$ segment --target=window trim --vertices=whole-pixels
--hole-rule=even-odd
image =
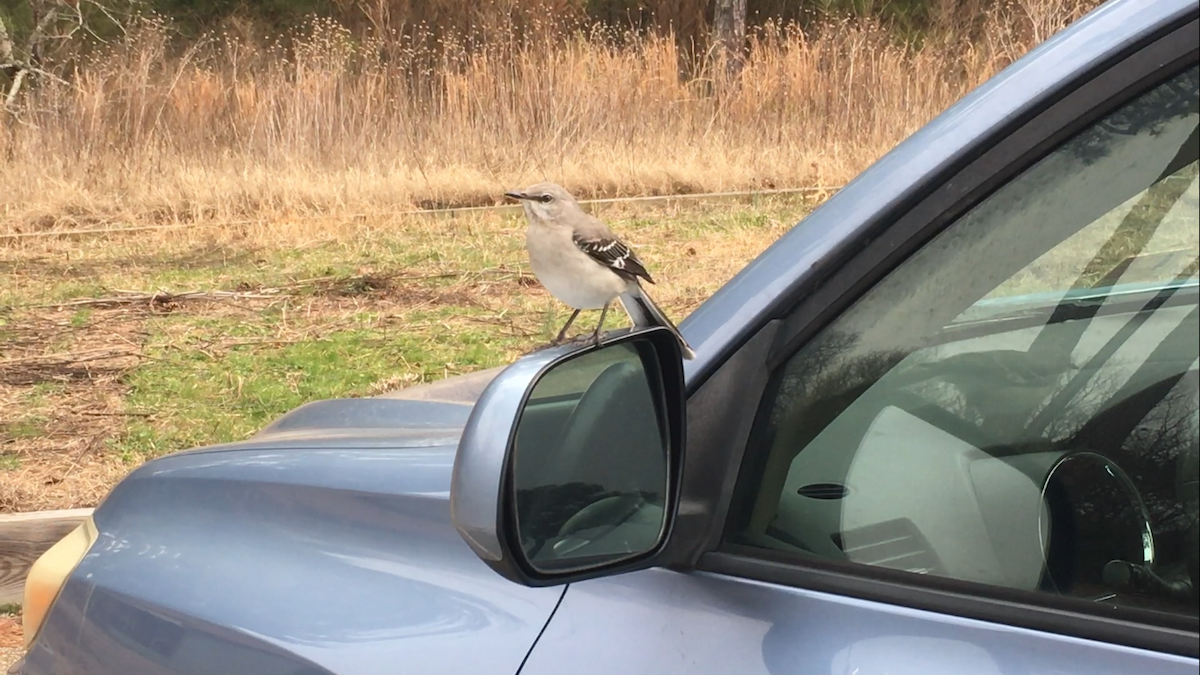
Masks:
[[[1050,595],[1039,592],[988,586],[972,582],[940,577],[923,577],[913,580],[913,574],[896,570],[835,562],[815,557],[799,564],[792,554],[726,543],[720,550],[703,555],[697,568],[707,571],[787,586],[881,602],[948,615],[1197,658],[1196,620],[1189,617],[1089,602],[1085,600]]]
[[[848,307],[917,250],[975,206],[1083,128],[1133,98],[1200,62],[1195,40],[1199,24],[1194,11],[1118,61],[1111,63],[1018,127],[1001,132],[999,140],[896,219],[885,224],[805,298],[795,305],[781,323],[765,364],[771,375],[762,393],[747,444],[736,452],[736,481],[730,479],[720,501],[722,516],[710,532],[723,534],[729,522],[735,496],[745,489],[745,473],[763,458],[751,450],[761,436],[778,383],[779,366]],[[1080,600],[943,578],[916,577],[912,574],[726,543],[718,535],[710,539],[708,549],[696,562],[697,569],[785,585],[806,588],[1049,632],[1196,658],[1200,653],[1200,619],[1145,610],[1110,606]]]

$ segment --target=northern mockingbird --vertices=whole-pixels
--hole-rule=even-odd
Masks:
[[[642,287],[639,278],[654,283],[651,276],[631,249],[617,238],[603,222],[583,211],[573,196],[556,183],[539,183],[522,191],[506,192],[505,196],[521,201],[529,224],[526,240],[532,270],[544,287],[556,298],[575,310],[555,339],[556,344],[563,340],[569,328],[582,309],[601,309],[601,316],[592,338],[598,343],[608,307],[618,297],[636,327],[666,326],[678,339],[685,359],[693,359],[695,354],[676,327],[657,306]]]

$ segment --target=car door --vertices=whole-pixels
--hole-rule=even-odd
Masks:
[[[1197,664],[1197,449],[1200,445],[1197,173],[1198,75],[1193,22],[1175,33],[1176,47],[1129,56],[1060,105],[1016,128],[990,152],[950,178],[926,200],[939,209],[911,208],[785,315],[767,325],[733,357],[747,384],[723,387],[729,410],[751,398],[748,441],[730,449],[734,470],[700,482],[721,487],[720,507],[706,510],[713,538],[677,527],[678,547],[700,546],[694,567],[649,570],[571,584],[521,673],[769,673],[773,675],[876,673],[1196,673]],[[705,509],[689,502],[686,488],[680,518]]]

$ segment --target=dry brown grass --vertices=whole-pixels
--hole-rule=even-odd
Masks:
[[[0,672],[4,672],[16,662],[23,653],[23,631],[21,627],[19,617],[0,614]]]
[[[538,286],[524,282],[521,220],[512,214],[477,213],[455,218],[416,218],[395,213],[415,207],[490,203],[505,189],[549,178],[585,197],[840,184],[978,83],[1094,3],[1089,0],[1021,0],[985,21],[984,41],[941,40],[918,50],[898,46],[880,26],[868,22],[832,24],[813,34],[767,29],[756,37],[738,85],[679,75],[680,55],[672,38],[550,33],[536,40],[495,40],[470,53],[449,43],[435,55],[384,40],[359,40],[334,24],[316,22],[292,54],[233,35],[215,36],[182,52],[171,47],[165,29],[149,22],[60,84],[48,81],[24,94],[16,115],[0,115],[0,233],[127,224],[188,223],[218,225],[114,237],[0,239],[0,512],[93,505],[124,473],[148,457],[194,445],[241,437],[303,399],[366,394],[506,362],[548,339],[566,315]],[[683,317],[796,221],[811,204],[766,201],[750,206],[676,209],[625,204],[599,210],[661,277],[655,296],[673,316]],[[295,283],[277,298],[215,303],[67,305],[62,301],[120,291],[257,291]],[[359,362],[301,380],[306,365],[286,347],[317,341]],[[382,284],[345,293],[312,283],[328,269]],[[220,381],[193,399],[178,399],[172,387],[189,380]],[[262,365],[267,357],[292,360],[287,373]],[[364,382],[341,377],[355,371],[378,379]]]
[[[237,34],[214,35],[183,49],[163,26],[148,19],[131,27],[126,40],[92,57],[61,83],[45,80],[21,99],[17,117],[0,115],[0,232],[82,224],[276,218],[300,214],[380,213],[419,206],[492,203],[504,189],[549,178],[585,196],[671,193],[840,184],[994,72],[1096,3],[1091,0],[1017,0],[987,16],[978,41],[947,37],[930,39],[921,50],[899,45],[887,31],[869,20],[833,23],[811,32],[768,27],[752,38],[747,64],[737,85],[708,78],[709,68],[681,77],[682,57],[672,36],[616,35],[602,28],[533,38],[492,31],[487,43],[469,50],[447,37],[433,48],[381,35],[357,36],[331,21],[315,21],[290,51]]]
[[[15,325],[4,325],[0,337],[0,459],[6,463],[0,467],[0,513],[55,508],[65,505],[94,504],[130,467],[109,451],[107,443],[118,435],[127,415],[121,398],[128,390],[119,377],[137,364],[144,335],[137,317],[124,308],[98,315],[85,323],[71,320],[71,312],[51,309],[21,314]]]
[[[277,222],[268,226],[218,227],[107,238],[29,238],[0,248],[0,512],[96,505],[116,481],[147,458],[188,447],[244,437],[307,399],[368,395],[509,362],[548,341],[568,315],[531,277],[525,263],[522,216],[482,212],[462,216]],[[753,204],[609,205],[595,211],[633,244],[660,279],[653,293],[669,314],[681,319],[793,224],[811,204],[777,197]],[[205,391],[189,394],[178,389],[192,381],[213,382]],[[204,296],[166,297],[155,292],[217,291]],[[589,331],[597,314],[591,311],[576,323],[579,332]],[[337,354],[335,367],[324,367],[324,354]],[[608,317],[614,329],[624,318],[619,312]]]

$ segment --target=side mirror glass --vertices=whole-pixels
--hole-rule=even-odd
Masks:
[[[650,566],[667,541],[677,502],[684,426],[682,363],[677,341],[666,329],[650,329],[607,339],[597,347],[564,346],[536,352],[513,364],[490,383],[472,412],[458,449],[451,489],[451,513],[457,529],[477,555],[505,577],[529,585],[547,585]]]
[[[669,461],[668,432],[660,412],[657,355],[647,343],[629,342],[606,349],[584,353],[550,367],[533,389],[518,421],[512,456],[512,498],[515,505],[516,533],[523,555],[534,570],[545,573],[569,571],[623,560],[650,552],[659,544],[666,525],[667,474]]]

